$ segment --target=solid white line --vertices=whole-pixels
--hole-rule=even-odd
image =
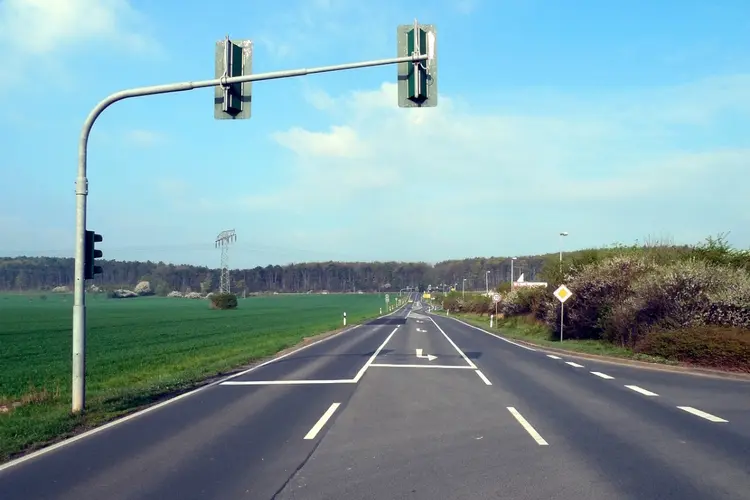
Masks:
[[[546,356],[552,359],[558,360],[563,359],[560,357],[555,355],[549,354]]]
[[[716,416],[689,406],[678,406],[677,408],[716,423],[726,423],[729,421]]]
[[[309,440],[314,439],[319,432],[340,405],[340,403],[333,403],[320,418],[317,422],[304,437],[305,440]]]
[[[486,385],[492,385],[492,383],[487,378],[480,370],[476,370],[475,372]]]
[[[408,364],[393,364],[377,363],[373,363],[368,366],[373,367],[378,367],[399,368],[403,367],[410,368],[429,368],[452,369],[476,369],[469,366],[439,365],[430,365]]]
[[[112,421],[90,430],[20,457],[0,465],[0,472],[13,467],[96,434],[146,414],[215,386],[219,385],[226,381],[236,378],[300,352],[313,346],[333,339],[350,332],[362,326],[379,327],[383,325],[363,324],[365,325],[356,325],[337,333],[298,348],[280,356],[271,359],[247,369],[189,391],[179,395]],[[378,319],[390,316],[400,311],[405,305],[396,310],[378,317]]]
[[[499,335],[485,330],[465,322],[459,319],[451,317],[448,318],[463,324],[466,326],[470,327],[497,338],[511,344],[524,349],[531,351],[536,351],[536,349],[520,344]]]
[[[359,381],[362,377],[368,368],[373,362],[380,352],[385,346],[398,329],[398,325],[388,336],[385,340],[371,356],[362,368],[361,368],[353,379],[355,383]]]
[[[649,396],[658,396],[658,394],[652,392],[634,385],[625,385],[625,387],[630,389],[636,392],[638,392],[644,395]]]
[[[601,372],[592,371],[589,373],[591,373],[601,378],[610,380],[615,378],[613,377]]]
[[[246,385],[250,386],[271,385],[302,385],[307,384],[311,385],[316,384],[336,384],[357,383],[352,379],[332,379],[328,380],[277,380],[255,381],[229,381],[223,382],[219,385],[226,386],[241,386]]]
[[[579,368],[583,368],[583,365],[578,364],[574,362],[564,362],[567,364],[574,367]]]
[[[544,446],[549,445],[541,436],[526,420],[514,407],[506,407],[510,412],[539,445]]]
[[[456,350],[460,354],[470,367],[476,369],[477,367],[465,354],[454,342],[432,318],[429,318],[432,322],[451,344]]]

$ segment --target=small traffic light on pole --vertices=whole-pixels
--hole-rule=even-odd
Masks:
[[[427,55],[429,59],[421,61],[398,63],[398,100],[399,107],[437,107],[438,92],[437,79],[437,54],[436,29],[434,25],[419,25],[415,19],[414,25],[400,25],[397,30],[398,42],[398,57]]]
[[[84,279],[93,279],[96,274],[102,274],[103,270],[101,266],[95,265],[95,259],[103,257],[103,252],[95,248],[95,243],[104,241],[103,240],[102,236],[93,231],[85,230],[84,263]]]
[[[218,41],[216,45],[215,70],[216,79],[222,79],[250,75],[252,71],[252,57],[253,45],[251,40],[230,40],[227,36],[225,40]],[[246,119],[251,117],[251,90],[252,82],[236,83],[227,84],[223,83],[215,88],[214,113],[216,119]]]

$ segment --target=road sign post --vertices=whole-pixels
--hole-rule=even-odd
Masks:
[[[398,42],[398,55],[402,57],[409,56],[416,57],[427,56],[426,60],[406,62],[398,65],[398,107],[437,107],[438,91],[437,78],[438,74],[436,29],[434,25],[419,25],[416,20],[412,25],[400,25],[397,30]]]
[[[85,408],[85,345],[86,333],[85,266],[87,201],[88,191],[87,164],[88,142],[94,124],[103,111],[116,102],[131,98],[187,91],[200,88],[221,87],[221,118],[230,118],[223,113],[234,114],[233,119],[250,117],[250,82],[297,77],[307,75],[397,64],[413,65],[432,60],[436,63],[434,50],[429,52],[430,42],[435,49],[435,27],[416,25],[427,30],[428,50],[416,50],[402,57],[311,68],[252,74],[250,65],[252,52],[251,45],[246,45],[246,41],[241,42],[223,41],[225,51],[216,61],[217,66],[221,60],[222,77],[207,80],[191,81],[128,89],[111,94],[96,105],[85,119],[79,139],[77,172],[75,189],[76,203],[74,288],[72,334],[72,413],[78,413]],[[437,89],[433,82],[433,88],[427,92],[427,99],[422,106],[436,103]],[[236,47],[243,47],[240,55]],[[215,93],[214,106],[218,106]],[[225,89],[229,89],[228,97]]]
[[[493,296],[493,300],[495,308],[495,315],[494,315],[496,319],[495,323],[497,327],[497,325],[499,321],[497,320],[498,316],[498,303],[500,302],[501,298],[500,294],[495,293]],[[491,325],[489,326],[492,326],[492,322],[491,320]]]
[[[560,301],[561,305],[560,335],[560,341],[563,342],[563,330],[564,308],[564,303],[572,296],[572,292],[562,283],[553,293],[558,300]]]

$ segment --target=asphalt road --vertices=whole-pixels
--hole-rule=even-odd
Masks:
[[[1,499],[269,498],[288,499],[632,499],[750,499],[750,382],[657,371],[558,356],[527,348],[446,317],[407,309],[318,343],[286,357],[0,471]]]

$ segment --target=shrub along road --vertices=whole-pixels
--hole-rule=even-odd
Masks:
[[[417,306],[333,337],[265,365],[58,448],[0,470],[2,498],[267,498],[294,499],[408,498],[421,499],[507,498],[522,499],[559,498],[746,498],[750,489],[750,383],[571,360],[528,348],[445,317],[427,314]]]

